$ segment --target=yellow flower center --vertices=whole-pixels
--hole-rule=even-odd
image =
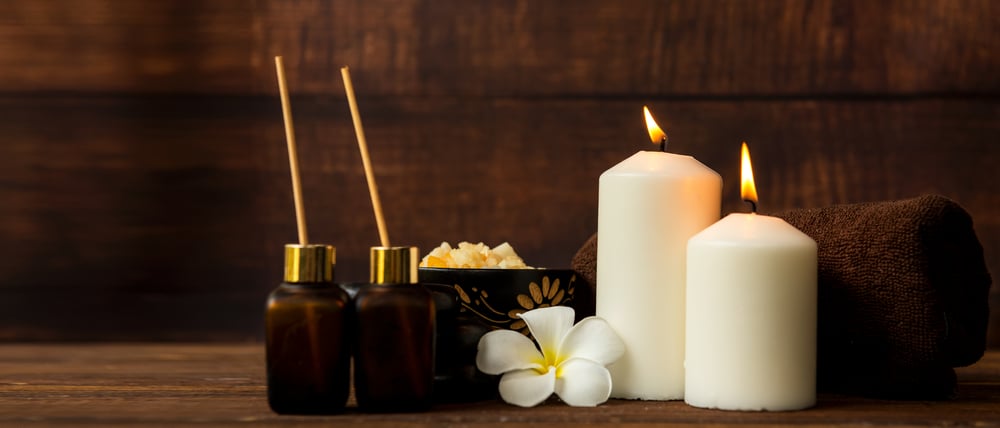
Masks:
[[[557,366],[553,365],[547,365],[549,366],[544,366],[535,370],[541,375],[544,375],[548,373],[553,370],[557,371],[556,372],[555,374],[557,378],[561,374]]]

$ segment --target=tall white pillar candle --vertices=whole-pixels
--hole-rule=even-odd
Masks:
[[[815,405],[816,389],[817,245],[812,239],[779,218],[753,214],[732,214],[689,239],[687,259],[687,300],[685,401],[692,406],[732,410],[796,410]]]
[[[720,216],[722,181],[721,176],[692,157],[663,152],[641,151],[601,174],[599,185],[596,315],[606,320],[625,342],[625,356],[609,367],[612,377],[612,398],[663,400],[682,399],[684,395],[685,271],[686,243],[689,238],[717,220]]]

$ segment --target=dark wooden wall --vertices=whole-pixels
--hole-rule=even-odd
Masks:
[[[1000,273],[1000,4],[989,0],[891,1],[675,1],[261,0],[37,0],[0,2],[0,340],[239,340],[260,338],[263,300],[280,279],[282,244],[296,240],[284,140],[272,57],[285,56],[299,143],[311,239],[337,245],[341,281],[365,279],[368,247],[378,242],[338,67],[350,64],[393,242],[431,248],[443,240],[510,241],[531,264],[566,267],[575,250],[596,229],[597,179],[601,172],[648,144],[640,108],[647,103],[671,136],[671,151],[693,155],[722,174],[726,182],[724,211],[742,210],[737,193],[739,142],[750,141],[764,211],[912,197],[933,191],[955,199],[972,213],[994,277]],[[1000,347],[1000,316],[992,318],[991,345]],[[1000,309],[996,286],[991,303]]]

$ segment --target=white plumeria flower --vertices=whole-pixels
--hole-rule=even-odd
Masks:
[[[537,341],[540,351],[530,339],[520,333],[508,330],[498,330],[485,334],[478,343],[477,368],[487,374],[504,374],[500,381],[499,390],[502,399],[508,403],[524,407],[532,407],[546,400],[554,392],[570,406],[595,406],[608,400],[613,381],[605,366],[614,362],[624,354],[625,346],[617,334],[604,319],[589,316],[573,326],[575,312],[572,308],[559,306],[531,310],[520,315]]]

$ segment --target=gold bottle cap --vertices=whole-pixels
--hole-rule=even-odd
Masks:
[[[371,272],[371,283],[379,284],[418,283],[418,247],[371,247],[371,260],[370,264]]]
[[[308,245],[286,244],[285,249],[284,281],[288,283],[309,283],[332,282],[335,265],[335,247],[328,245],[312,244]]]

